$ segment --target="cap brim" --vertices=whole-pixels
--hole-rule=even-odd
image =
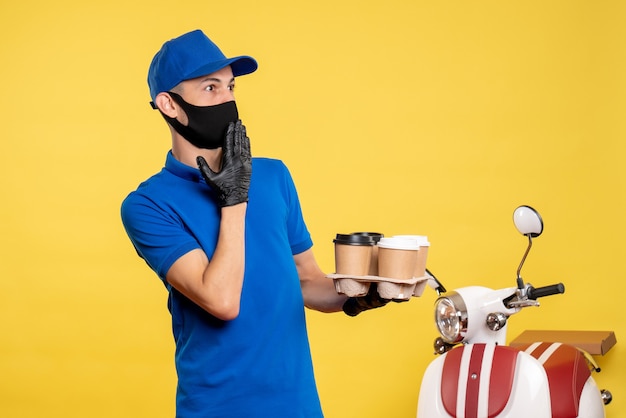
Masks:
[[[225,67],[230,65],[235,77],[251,73],[255,71],[259,67],[255,59],[249,56],[239,56],[231,58],[213,62],[207,65],[201,67],[190,73],[185,76],[184,80],[192,79],[213,73]]]

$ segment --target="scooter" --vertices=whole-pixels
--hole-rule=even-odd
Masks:
[[[435,354],[439,355],[427,368],[423,377],[419,394],[417,418],[493,418],[497,417],[518,418],[568,418],[572,417],[591,418],[605,417],[605,406],[613,399],[608,390],[600,391],[591,374],[592,370],[598,372],[599,368],[590,355],[572,346],[559,343],[535,343],[520,349],[506,346],[507,321],[510,317],[525,308],[539,306],[538,298],[565,293],[563,283],[536,288],[522,280],[520,272],[534,241],[543,231],[543,221],[538,212],[528,206],[520,206],[514,211],[513,220],[518,231],[528,238],[528,245],[517,271],[517,286],[497,290],[476,286],[461,288],[448,292],[434,275],[429,272],[432,284],[439,295],[435,303],[435,322],[440,335],[435,341]]]

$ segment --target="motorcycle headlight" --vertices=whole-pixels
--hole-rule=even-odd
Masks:
[[[467,332],[467,310],[464,302],[461,296],[455,292],[450,292],[437,299],[435,303],[435,322],[439,332],[446,343],[454,344],[462,341]]]

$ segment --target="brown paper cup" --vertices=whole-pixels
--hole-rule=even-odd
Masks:
[[[379,271],[378,260],[379,256],[378,254],[379,250],[377,245],[374,245],[372,248],[369,270],[368,274],[372,276],[377,276],[379,275]]]
[[[384,237],[384,234],[376,232],[353,232],[351,235],[367,236],[371,238],[374,244],[372,250],[370,265],[368,275],[373,276],[378,276],[378,248],[376,245],[380,239]]]
[[[366,276],[369,272],[372,250],[372,245],[347,245],[335,243],[335,261],[336,273],[340,274],[358,276]]]
[[[382,277],[404,280],[410,279],[413,277],[416,265],[419,246],[416,240],[408,238],[390,237],[392,238],[381,238],[378,243],[379,253],[378,251],[379,272],[379,276]]]
[[[412,278],[414,273],[417,260],[418,250],[408,250],[393,248],[389,248],[379,247],[378,258],[378,268],[380,277],[392,278],[396,279],[407,280]]]
[[[427,236],[423,235],[396,235],[392,238],[412,239],[416,240],[418,244],[419,248],[418,253],[418,258],[415,267],[414,277],[424,277],[426,273],[427,258],[430,245],[429,241]]]
[[[426,275],[426,267],[427,259],[429,248],[429,246],[420,246],[419,248],[415,271],[415,277],[422,277]]]

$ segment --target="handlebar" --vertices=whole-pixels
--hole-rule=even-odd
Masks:
[[[528,290],[528,298],[534,300],[538,299],[538,298],[557,294],[561,294],[565,292],[565,288],[562,282],[557,284],[536,288],[531,286]]]

